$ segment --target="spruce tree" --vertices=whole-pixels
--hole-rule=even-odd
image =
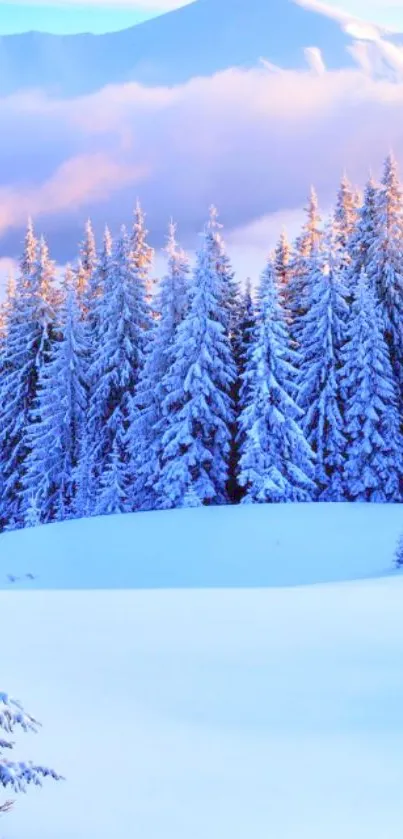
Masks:
[[[0,419],[1,511],[3,526],[7,524],[9,528],[22,526],[24,519],[23,507],[25,466],[30,447],[28,432],[31,412],[37,395],[38,380],[42,366],[48,362],[52,344],[55,339],[55,316],[49,301],[52,297],[54,274],[53,264],[50,260],[47,246],[43,238],[37,246],[31,225],[29,225],[19,274],[16,284],[16,292],[8,313],[6,336],[2,350],[2,375],[0,385]]]
[[[113,441],[112,449],[107,458],[106,464],[102,474],[101,473],[99,488],[95,506],[95,513],[98,515],[107,515],[128,512],[127,494],[128,490],[127,483],[127,468],[125,451],[125,447],[116,435]],[[123,421],[121,425],[123,428]]]
[[[239,422],[241,441],[241,454],[239,468],[239,483],[245,490],[244,502],[281,502],[306,501],[314,496],[315,488],[313,480],[312,452],[304,437],[300,424],[301,414],[292,396],[296,372],[291,360],[287,330],[284,315],[280,305],[275,267],[270,259],[262,276],[259,295],[260,305],[257,328],[253,331],[254,341],[249,349],[244,380],[245,403]]]
[[[5,692],[0,692],[0,729],[6,733],[7,739],[0,738],[0,785],[5,789],[9,789],[16,793],[25,792],[29,785],[41,786],[43,778],[48,777],[58,781],[63,779],[54,770],[43,765],[38,765],[28,761],[20,761],[16,762],[8,759],[3,754],[6,750],[11,751],[14,747],[14,743],[8,739],[8,734],[13,736],[17,729],[21,729],[25,733],[32,732],[36,733],[39,728],[39,724],[33,717],[26,713],[21,703],[11,698]],[[12,807],[12,802],[0,803],[0,813],[8,811]]]
[[[385,502],[401,502],[402,457],[403,453],[398,408],[398,393],[392,370],[387,347],[383,334],[383,329],[374,293],[363,269],[355,293],[347,343],[344,349],[343,385],[346,401],[345,425],[347,440],[344,482],[348,498],[354,501]]]
[[[156,322],[151,334],[146,348],[145,361],[133,401],[130,424],[127,439],[132,472],[131,489],[131,497],[133,509],[149,510],[154,508],[157,502],[155,487],[159,474],[162,439],[165,428],[165,420],[163,416],[163,405],[166,394],[164,383],[165,377],[173,360],[173,348],[177,329],[188,311],[189,299],[189,274],[190,270],[188,258],[176,241],[176,225],[170,222],[166,252],[168,260],[167,272],[161,281],[155,302]]]
[[[364,270],[374,290],[376,286],[375,267],[372,263],[378,226],[378,190],[372,175],[366,185],[362,204],[358,210],[357,223],[349,242],[350,263],[347,284],[350,300],[354,294],[362,272]]]
[[[385,161],[383,177],[379,191],[377,208],[378,220],[376,235],[371,251],[371,262],[369,268],[370,277],[374,278],[376,290],[382,308],[386,340],[389,348],[392,365],[400,390],[403,386],[403,213],[402,194],[397,171],[397,165],[393,155],[389,155]]]
[[[357,198],[351,184],[346,175],[344,175],[341,182],[337,197],[336,206],[333,218],[333,245],[334,251],[333,255],[338,267],[343,284],[348,292],[351,273],[350,269],[352,260],[351,249],[352,238],[356,229],[357,221],[357,208],[356,204]]]
[[[333,254],[331,228],[328,232],[326,251],[316,250],[312,258],[312,268],[308,280],[307,309],[301,324],[301,364],[298,379],[298,404],[304,413],[303,426],[306,437],[316,456],[316,478],[320,500],[339,501],[343,499],[343,471],[345,447],[341,397],[341,384],[342,350],[346,319],[348,311],[346,301],[347,292],[343,285],[341,276]]]
[[[291,247],[288,240],[286,232],[283,230],[274,253],[274,268],[279,297],[279,301],[286,314],[287,321],[291,321],[290,300],[291,260]]]
[[[203,505],[224,503],[227,499],[228,466],[231,437],[231,427],[234,420],[231,393],[235,378],[231,344],[222,321],[221,305],[223,294],[222,277],[213,238],[208,225],[198,255],[193,279],[190,305],[185,318],[177,329],[172,350],[172,362],[163,383],[167,395],[162,405],[167,427],[162,439],[161,473],[156,487],[159,508],[187,506],[191,497],[194,505],[196,498]]]
[[[63,317],[60,338],[53,345],[49,361],[40,368],[36,398],[30,414],[27,435],[29,451],[27,456],[23,481],[26,508],[29,509],[30,501],[34,495],[40,511],[41,521],[62,520],[71,516],[74,510],[75,476],[80,454],[80,443],[86,418],[87,394],[85,377],[87,350],[84,328],[81,318],[80,303],[72,272],[68,267],[64,284]]]
[[[288,285],[288,313],[290,324],[291,335],[294,345],[298,346],[301,340],[302,320],[307,310],[308,304],[307,298],[308,292],[308,282],[311,271],[313,254],[321,249],[323,234],[321,227],[321,219],[318,207],[318,198],[315,190],[312,186],[308,204],[306,208],[306,219],[301,234],[297,239],[294,245],[290,262],[290,277]]]
[[[239,502],[243,494],[243,489],[239,486],[238,477],[238,467],[242,438],[239,428],[238,419],[247,401],[246,393],[248,388],[245,382],[245,375],[249,351],[254,341],[256,324],[256,314],[252,291],[251,280],[247,278],[245,289],[240,302],[238,320],[235,331],[233,346],[236,371],[236,380],[233,392],[234,398],[235,418],[232,439],[230,466],[230,477],[229,492],[230,498],[234,503]]]
[[[232,341],[235,337],[236,325],[239,319],[240,292],[240,288],[227,253],[224,241],[221,233],[222,227],[218,220],[218,212],[215,206],[211,205],[209,213],[209,219],[206,230],[208,246],[215,255],[217,275],[221,285],[220,295],[221,299],[218,315],[222,323],[227,336]]]
[[[132,400],[137,386],[144,359],[145,341],[145,327],[149,325],[148,310],[145,300],[145,289],[140,282],[137,270],[133,265],[130,241],[123,227],[121,234],[115,245],[111,265],[108,271],[102,300],[101,315],[102,339],[95,348],[93,360],[89,373],[91,384],[88,418],[88,430],[91,455],[91,472],[95,481],[95,493],[99,490],[101,477],[109,467],[115,437],[123,442],[128,428]]]
[[[134,212],[134,220],[130,240],[130,256],[131,268],[135,285],[138,290],[138,300],[137,307],[140,312],[140,306],[144,307],[143,315],[144,319],[143,325],[145,329],[149,328],[151,324],[151,312],[150,307],[153,297],[153,288],[154,284],[150,274],[153,262],[154,252],[147,242],[148,231],[145,226],[145,215],[139,201],[137,201]]]

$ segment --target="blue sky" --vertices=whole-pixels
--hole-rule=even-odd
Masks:
[[[67,0],[40,0],[36,2],[32,0],[0,0],[0,34],[9,34],[31,30],[37,30],[61,33],[86,32],[102,32],[125,28],[176,6],[185,5],[186,0],[116,0]]]
[[[65,33],[88,31],[101,32],[124,28],[175,6],[183,5],[190,0],[86,0],[82,2],[78,0],[11,0],[0,0],[0,33],[13,33],[34,29],[38,30]],[[348,11],[362,16],[366,16],[377,22],[403,30],[403,0],[341,0],[340,4]],[[334,6],[339,5],[338,0],[327,0],[328,4]]]

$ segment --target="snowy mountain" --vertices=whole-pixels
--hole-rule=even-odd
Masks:
[[[144,839],[244,839],[249,835],[256,839],[341,839],[401,839],[401,800],[403,669],[403,579],[389,572],[395,539],[401,527],[401,507],[370,505],[231,508],[192,510],[74,522],[0,536],[1,573],[35,571],[40,577],[25,584],[30,591],[0,590],[0,611],[6,634],[1,656],[2,687],[23,701],[44,725],[37,737],[18,735],[15,754],[58,767],[67,780],[18,797],[13,813],[4,818],[4,835],[12,839],[30,835],[30,839],[118,839],[138,833]]]
[[[121,32],[97,36],[87,34],[74,36],[56,36],[32,32],[23,35],[0,37],[0,95],[6,95],[23,88],[39,88],[58,95],[71,96],[93,91],[109,84],[135,80],[147,84],[175,84],[199,75],[209,75],[228,67],[255,65],[262,58],[282,67],[298,68],[306,65],[304,50],[310,47],[320,48],[328,68],[348,67],[353,60],[348,51],[353,39],[344,32],[338,22],[317,11],[301,6],[294,0],[196,0],[189,5]]]

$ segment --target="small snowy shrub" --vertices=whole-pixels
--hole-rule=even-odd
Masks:
[[[395,555],[395,564],[397,568],[403,568],[403,532],[399,538],[396,548]]]
[[[26,788],[30,783],[40,787],[43,777],[51,777],[55,780],[62,780],[60,776],[52,769],[29,762],[22,761],[14,762],[7,759],[2,755],[5,750],[13,750],[14,744],[11,740],[0,738],[0,786],[11,789],[15,792],[26,792]],[[25,732],[37,732],[40,724],[25,712],[21,704],[4,693],[0,691],[0,729],[9,734],[14,733],[15,729],[19,727]],[[8,800],[0,805],[0,814],[9,811],[13,803]]]

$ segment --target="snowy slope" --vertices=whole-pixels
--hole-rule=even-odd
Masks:
[[[339,23],[316,11],[302,7],[291,0],[196,0],[189,5],[124,31],[100,36],[83,35],[57,36],[35,33],[0,38],[0,95],[9,94],[22,88],[39,88],[58,95],[81,95],[109,84],[134,80],[148,84],[175,84],[199,75],[209,75],[228,67],[255,65],[263,57],[280,66],[293,68],[306,67],[304,48],[315,46],[322,49],[328,68],[348,66],[353,62],[347,48],[353,40],[343,32]]]
[[[1,686],[18,698],[45,723],[39,736],[20,735],[15,756],[54,764],[68,779],[19,798],[15,811],[4,819],[2,835],[10,839],[127,839],[227,839],[401,839],[401,779],[403,764],[403,578],[390,570],[393,548],[402,523],[402,507],[363,505],[289,505],[192,510],[100,519],[49,526],[0,536],[0,560],[3,571],[39,573],[31,591],[0,590],[0,612],[2,621]],[[118,586],[160,586],[166,590],[111,590]],[[296,585],[336,579],[331,585]],[[55,585],[84,590],[49,590]],[[200,589],[177,590],[193,584]]]
[[[134,588],[241,587],[283,586],[356,579],[390,572],[396,540],[403,528],[403,512],[400,505],[308,504],[228,507],[161,512],[76,521],[44,526],[36,529],[0,535],[0,588]],[[9,583],[8,574],[18,578],[14,583]],[[26,574],[34,575],[36,580],[26,579]]]
[[[2,834],[9,839],[129,839],[246,839],[401,839],[403,744],[403,578],[336,585],[254,591],[110,592],[0,592],[0,614],[7,634],[1,657],[2,683],[41,717],[45,727],[37,737],[19,736],[19,755],[53,763],[68,776],[66,783],[30,793],[18,801],[15,812],[2,821]]]

